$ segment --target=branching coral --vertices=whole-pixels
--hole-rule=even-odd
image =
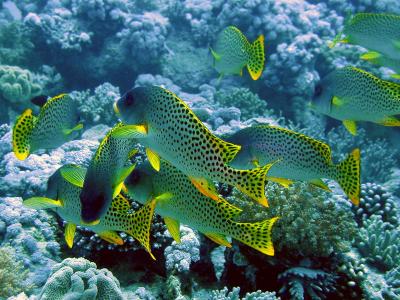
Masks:
[[[93,300],[98,299],[112,299],[116,300],[125,298],[121,290],[119,282],[108,269],[104,269],[98,270],[96,264],[83,258],[68,258],[58,264],[53,266],[52,273],[43,288],[38,298],[42,300],[83,299]]]
[[[240,298],[239,292],[240,294],[240,287],[234,287],[231,292],[227,287],[225,287],[221,290],[215,290],[211,292],[210,300],[276,300],[280,299],[280,298],[276,296],[275,292],[266,292],[258,291],[246,294],[244,298]]]

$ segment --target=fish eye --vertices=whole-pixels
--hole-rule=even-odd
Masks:
[[[134,99],[135,101],[133,94],[130,92],[128,92],[125,96],[125,104],[128,106],[130,106],[134,104]]]
[[[315,87],[314,92],[314,96],[317,97],[321,95],[323,90],[323,89],[321,84],[317,84]]]

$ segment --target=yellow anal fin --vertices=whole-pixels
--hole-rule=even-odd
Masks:
[[[23,201],[23,205],[30,208],[37,209],[41,209],[54,208],[61,207],[63,206],[61,201],[60,200],[56,200],[44,197],[32,197]]]
[[[264,35],[260,35],[254,42],[251,46],[250,49],[249,62],[248,60],[247,67],[248,71],[252,79],[255,80],[259,79],[263,71],[264,67],[265,58],[264,47]]]
[[[146,148],[146,154],[149,161],[152,167],[158,172],[160,169],[160,158],[158,154],[156,152],[149,148]]]
[[[382,56],[381,55],[379,52],[373,51],[369,51],[371,52],[367,52],[361,55],[360,58],[361,59],[369,61],[373,61]]]
[[[66,165],[60,168],[60,173],[65,180],[74,185],[81,188],[83,187],[84,181],[86,174],[86,169],[78,166],[76,165]]]
[[[233,246],[229,242],[224,235],[216,233],[204,233],[209,239],[220,245],[225,246],[230,248]]]
[[[290,185],[293,184],[293,181],[289,179],[284,178],[274,177],[267,176],[266,179],[269,181],[271,181],[279,184],[285,188],[289,188]]]
[[[198,190],[200,192],[207,197],[217,201],[219,200],[219,195],[213,183],[210,181],[204,178],[199,178],[189,177],[192,183]]]
[[[164,217],[164,221],[166,225],[169,232],[175,241],[175,242],[179,243],[181,242],[180,235],[180,224],[178,220],[173,219],[169,217]]]
[[[147,136],[147,126],[143,125],[124,125],[112,131],[111,136],[115,138],[134,139],[138,139],[143,138]]]
[[[72,132],[81,130],[83,128],[83,124],[80,123],[78,124],[73,128],[71,129],[64,129],[63,131],[65,135],[70,135]]]
[[[388,126],[395,127],[400,126],[400,121],[397,117],[393,116],[387,116],[382,120],[378,123],[384,126]]]
[[[344,119],[343,124],[348,131],[353,135],[357,135],[357,129],[356,122],[351,120],[345,120]]]
[[[116,180],[116,184],[113,187],[113,199],[120,193],[122,189],[126,189],[124,186],[124,182],[125,180],[134,169],[136,165],[137,164],[135,164],[125,167],[123,167],[119,172],[119,174]]]
[[[309,180],[309,183],[317,187],[329,192],[333,192],[332,191],[321,179],[311,179],[313,180]]]
[[[99,237],[108,242],[114,244],[119,245],[123,245],[124,243],[123,239],[119,236],[117,232],[113,231],[105,231],[98,233]]]
[[[217,53],[210,47],[209,48],[211,53],[215,60],[217,61],[221,60],[221,56]]]
[[[32,109],[27,109],[19,116],[13,128],[12,137],[13,151],[16,157],[20,160],[25,160],[29,156],[30,152],[30,137],[34,126],[34,122],[35,118],[32,114]]]
[[[72,248],[74,240],[74,238],[76,230],[76,224],[71,223],[67,223],[66,225],[64,235],[65,233],[65,239],[66,243],[69,248]]]

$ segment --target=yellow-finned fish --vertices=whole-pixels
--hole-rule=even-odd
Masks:
[[[46,100],[35,97],[32,102],[42,107],[38,116],[34,116],[31,109],[27,109],[18,117],[14,126],[12,135],[13,143],[13,151],[18,159],[24,160],[33,152],[40,149],[54,149],[75,137],[72,133],[83,128],[83,124],[78,124],[79,118],[77,111],[77,106],[69,95],[62,94]]]
[[[68,246],[72,248],[76,227],[78,225],[83,226],[98,234],[100,237],[108,242],[119,245],[123,244],[122,238],[118,235],[117,231],[121,231],[126,233],[138,240],[149,253],[153,259],[155,259],[151,252],[150,241],[150,229],[155,207],[155,200],[150,201],[137,211],[132,213],[130,212],[131,206],[128,200],[121,195],[117,195],[112,201],[110,206],[98,224],[94,225],[88,225],[81,222],[81,205],[79,197],[82,188],[76,186],[65,180],[61,174],[64,169],[76,168],[84,176],[86,169],[73,165],[65,165],[56,171],[49,179],[46,197],[34,197],[24,200],[23,204],[27,207],[38,209],[53,209],[61,218],[67,222],[65,229],[65,239]]]
[[[123,182],[136,165],[130,163],[129,158],[133,156],[137,151],[135,148],[136,142],[135,140],[113,138],[112,133],[117,129],[123,126],[120,122],[106,134],[101,142],[90,163],[88,169],[84,178],[80,177],[81,173],[76,168],[64,169],[62,174],[66,180],[75,185],[82,188],[80,195],[82,209],[81,213],[82,221],[88,224],[94,224],[105,215],[112,201],[120,192],[123,186]]]
[[[376,52],[393,59],[400,60],[400,16],[398,15],[382,13],[357,13],[346,23],[342,32],[338,34],[331,46],[332,48],[337,42],[359,45],[371,51]]]
[[[268,173],[267,179],[273,181],[285,184],[291,183],[285,179],[307,181],[314,185],[329,191],[329,189],[321,179],[324,178],[333,179],[337,181],[347,195],[356,206],[359,202],[360,186],[360,153],[359,149],[355,149],[345,160],[338,164],[332,163],[331,151],[330,147],[324,143],[302,134],[286,129],[274,126],[266,125],[257,125],[240,130],[226,140],[236,144],[241,145],[241,150],[229,164],[236,168],[249,168],[270,163],[277,161],[271,168]]]
[[[336,70],[327,75],[320,83],[316,85],[312,102],[311,107],[321,113],[342,121],[344,125],[351,134],[355,135],[357,131],[356,126],[356,121],[367,121],[372,122],[386,126],[400,126],[400,119],[396,116],[400,114],[400,84],[383,80],[363,70],[353,67],[345,67]]]
[[[161,167],[158,173],[148,164],[142,164],[129,175],[125,182],[128,194],[141,203],[146,203],[151,199],[156,199],[157,202],[156,213],[163,217],[169,231],[174,239],[178,242],[180,241],[180,223],[185,224],[199,231],[215,242],[231,248],[231,244],[226,240],[227,235],[267,255],[274,255],[274,251],[271,233],[273,225],[278,218],[276,217],[259,222],[249,223],[242,223],[234,221],[234,218],[241,213],[242,210],[230,204],[225,200],[221,198],[213,200],[205,196],[196,189],[186,175],[170,164],[161,159]]]
[[[265,166],[251,170],[237,170],[227,165],[234,157],[240,149],[240,146],[226,142],[217,137],[206,127],[183,101],[173,93],[159,86],[134,88],[123,95],[114,105],[114,109],[125,125],[115,130],[112,135],[119,138],[137,139],[139,143],[146,147],[146,152],[150,162],[156,170],[160,170],[160,157],[165,159],[191,178],[193,184],[204,194],[216,200],[219,196],[211,179],[234,186],[262,205],[268,206],[264,188],[266,174],[270,166]]]
[[[264,66],[265,59],[264,46],[264,36],[261,35],[251,44],[238,28],[233,26],[229,26],[218,35],[214,50],[210,48],[210,49],[214,59],[214,68],[220,73],[221,77],[228,74],[237,74],[242,76],[243,68],[247,66],[248,71],[253,80],[257,80],[261,76]]]

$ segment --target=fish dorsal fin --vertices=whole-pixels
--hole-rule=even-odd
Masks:
[[[131,203],[121,194],[119,194],[112,200],[111,205],[111,210],[115,212],[121,213],[125,213],[131,209]]]
[[[83,187],[84,181],[86,174],[87,169],[76,165],[70,164],[71,165],[66,165],[60,168],[60,173],[63,178],[70,183],[76,186],[81,188]]]
[[[207,237],[213,241],[218,244],[226,247],[231,248],[232,246],[229,242],[224,235],[217,233],[204,233]]]
[[[164,221],[166,225],[169,232],[177,244],[181,242],[180,235],[180,223],[178,220],[168,217],[164,217]]]
[[[44,197],[32,197],[23,201],[23,205],[30,208],[37,209],[57,208],[63,206],[62,202],[60,200],[52,199]]]
[[[30,152],[30,138],[36,119],[32,114],[32,109],[26,109],[18,118],[14,126],[12,135],[13,141],[13,151],[19,160],[25,160],[29,156]]]
[[[160,156],[153,150],[149,148],[146,148],[145,151],[148,159],[152,167],[153,167],[158,173],[160,169]]]
[[[65,240],[69,248],[72,248],[74,240],[74,238],[76,230],[76,224],[71,223],[67,223],[65,229],[64,236],[65,234]]]
[[[249,60],[247,64],[247,68],[249,73],[253,80],[257,80],[261,75],[263,71],[264,67],[265,60],[264,45],[264,35],[260,35],[253,43],[250,47]]]
[[[240,151],[241,147],[240,145],[236,145],[232,143],[227,142],[213,135],[212,136],[212,142],[214,147],[221,150],[221,155],[224,162],[224,163],[228,163],[232,161],[239,151]]]
[[[112,244],[121,245],[125,244],[124,243],[123,239],[119,236],[117,232],[113,231],[109,230],[111,231],[105,231],[98,233],[99,237],[104,240]]]

